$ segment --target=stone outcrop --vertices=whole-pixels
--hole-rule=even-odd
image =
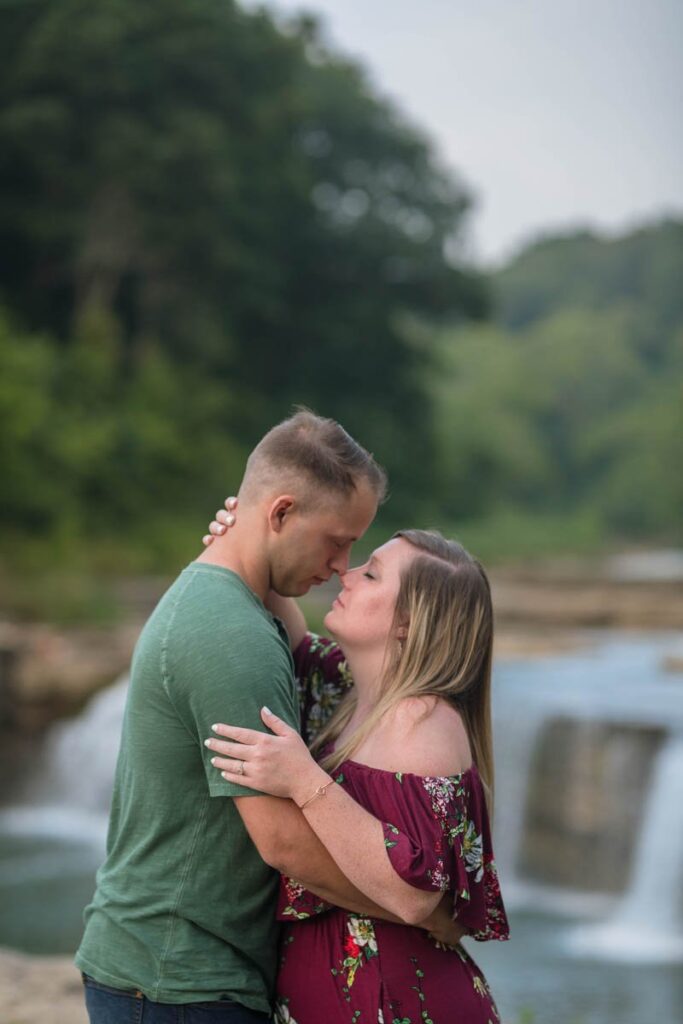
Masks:
[[[131,623],[106,629],[85,628],[65,630],[45,624],[18,625],[0,622],[0,729],[29,733],[34,732],[56,717],[75,713],[95,691],[110,683],[128,667],[133,647],[142,622]]]
[[[582,627],[605,628],[680,629],[683,625],[683,585],[678,581],[637,581],[621,582],[597,577],[593,579],[567,570],[563,571],[501,570],[492,574],[492,592],[497,621],[507,627],[520,624],[559,628]]]
[[[518,856],[517,869],[521,877],[548,885],[619,894],[627,888],[646,799],[649,793],[654,757],[664,740],[665,730],[649,726],[558,718],[547,722],[538,740],[531,766],[526,798],[524,834]]]

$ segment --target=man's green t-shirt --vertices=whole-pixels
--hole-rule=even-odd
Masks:
[[[259,796],[252,790],[225,781],[210,763],[211,752],[203,746],[213,723],[221,721],[266,731],[259,714],[263,704],[296,729],[300,719],[286,632],[239,576],[221,567],[195,562],[185,569],[163,597],[142,632],[134,654],[114,790],[105,863],[98,873],[95,897],[85,912],[86,928],[75,962],[83,972],[112,987],[137,989],[157,1002],[184,1003],[228,998],[267,1013],[275,979],[278,934],[275,913],[278,875],[262,861],[247,833],[231,796]]]

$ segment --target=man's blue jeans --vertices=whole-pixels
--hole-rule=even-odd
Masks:
[[[139,992],[116,989],[102,984],[83,974],[86,1005],[91,1024],[269,1024],[271,1017],[231,1001],[203,1002],[188,1004],[168,1004],[153,1002]]]

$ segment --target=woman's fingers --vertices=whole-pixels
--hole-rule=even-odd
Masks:
[[[263,739],[265,735],[261,732],[255,730],[242,727],[238,727],[223,723],[218,723],[211,726],[213,732],[230,740],[233,740],[243,744],[252,745],[256,743],[259,739]]]
[[[244,774],[243,773],[240,767],[240,759],[231,759],[220,757],[213,757],[210,762],[216,769],[226,771],[240,775]]]
[[[236,520],[234,513],[224,510],[217,510],[216,517],[209,525],[209,531],[212,536],[220,536],[224,534],[228,528],[234,525]]]
[[[299,734],[274,714],[267,706],[263,706],[261,710],[261,717],[264,722],[276,735],[285,736],[296,733],[297,738]]]
[[[206,548],[213,542],[214,537],[224,535],[227,529],[235,525],[236,519],[235,510],[239,501],[236,497],[232,496],[226,499],[224,503],[225,507],[216,511],[215,518],[209,525],[209,533],[202,538],[202,542]]]
[[[209,749],[217,752],[227,757],[231,757],[240,760],[247,760],[255,751],[255,747],[213,738],[210,738],[204,741],[204,745]]]
[[[262,787],[248,776],[242,774],[238,771],[232,771],[222,770],[221,775],[225,780],[249,789],[259,789]]]

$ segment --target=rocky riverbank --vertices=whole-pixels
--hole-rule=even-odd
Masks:
[[[524,802],[520,807],[526,826],[518,853],[518,872],[523,879],[570,891],[612,893],[612,899],[625,890],[633,864],[654,758],[666,741],[666,727],[595,721],[575,722],[560,714],[548,717],[539,730]],[[3,796],[16,797],[11,788],[34,762],[36,745],[50,719],[76,713],[92,694],[126,670],[135,639],[149,608],[136,608],[124,623],[107,630],[60,630],[48,625],[7,625],[0,633],[0,699],[4,726],[0,738],[0,774]],[[683,587],[674,581],[618,582],[548,568],[542,570],[506,570],[493,574],[497,624],[497,656],[506,660],[566,652],[590,642],[593,628],[597,645],[603,629],[674,629],[683,627]],[[69,957],[40,957],[0,949],[0,1020],[3,1024],[86,1023],[80,978]],[[673,673],[658,684],[674,698],[682,680],[681,649],[669,645],[669,635],[657,656],[661,665]],[[330,594],[317,596],[321,603],[329,601]]]
[[[594,628],[668,630],[683,629],[683,583],[679,580],[618,580],[598,572],[588,573],[585,567],[572,562],[501,570],[491,573],[497,625],[497,656],[526,657],[571,649],[577,644],[577,631]],[[92,694],[125,672],[140,628],[169,581],[159,579],[157,586],[147,580],[144,602],[136,597],[123,621],[108,628],[60,628],[44,623],[21,624],[0,618],[0,734],[33,736],[53,719],[77,713]],[[332,584],[310,594],[310,606],[319,620],[336,590]],[[670,668],[680,670],[679,653],[672,652]]]
[[[84,1005],[80,975],[70,957],[40,956],[29,956],[0,948],[0,995],[1,1019],[4,1024],[46,1024],[51,1021],[57,1024],[87,1024],[87,1015]]]

